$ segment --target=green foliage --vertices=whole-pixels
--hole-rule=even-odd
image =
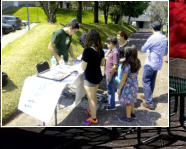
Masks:
[[[146,10],[149,5],[149,2],[148,1],[142,2],[138,1],[134,1],[132,2],[127,2],[125,5],[125,9],[123,9],[123,14],[127,16],[136,17],[138,17],[143,14],[144,10]]]
[[[168,2],[166,1],[155,1],[157,2],[153,2],[151,5],[150,10],[152,13],[150,14],[151,20],[151,21],[155,22],[153,21],[159,21],[161,24],[166,25],[168,21]]]
[[[56,23],[56,11],[58,10],[60,2],[50,1],[46,2],[40,1],[40,4],[44,11],[47,16],[47,21],[51,23]]]
[[[109,13],[113,22],[115,22],[115,24],[117,24],[121,18],[122,16],[122,9],[124,8],[120,7],[116,6],[118,5],[114,5],[110,8]]]
[[[118,2],[112,3],[112,6],[110,10],[110,13],[112,21],[113,21],[117,24],[121,19],[121,18],[123,15],[131,17],[137,17],[143,14],[144,10],[146,10],[149,5],[149,2],[135,1],[120,1]]]

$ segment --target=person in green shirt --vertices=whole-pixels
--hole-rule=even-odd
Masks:
[[[58,63],[60,64],[62,62],[61,55],[63,55],[64,61],[67,62],[68,62],[69,57],[68,54],[69,52],[71,56],[74,60],[75,59],[71,45],[72,39],[72,35],[76,33],[78,31],[79,27],[78,22],[74,21],[74,18],[73,20],[69,22],[69,23],[66,27],[59,29],[54,32],[51,40],[49,44],[48,48],[52,55],[56,58]]]

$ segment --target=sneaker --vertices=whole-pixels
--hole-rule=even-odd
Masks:
[[[133,120],[131,118],[121,117],[117,119],[119,120],[119,122],[123,123],[127,122],[131,122]]]
[[[89,109],[85,109],[85,111],[83,111],[89,115],[91,115],[91,113]]]
[[[143,105],[146,109],[147,108],[151,110],[155,110],[154,106],[149,105],[145,103],[143,103]]]
[[[95,120],[91,117],[87,118],[89,119],[84,120],[84,123],[87,124],[97,124],[98,123],[98,119]]]
[[[132,113],[131,116],[132,119],[136,119],[136,115]]]
[[[116,110],[116,108],[114,108],[116,107],[112,108],[109,106],[107,106],[106,109],[107,111],[112,110]]]

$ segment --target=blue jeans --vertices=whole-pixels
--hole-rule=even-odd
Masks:
[[[152,100],[152,95],[154,90],[157,73],[157,70],[153,70],[149,65],[145,65],[144,68],[143,76],[142,81],[144,91],[145,101],[146,99],[146,104],[151,105],[149,106],[154,106],[154,104]]]
[[[108,80],[108,76],[106,76],[107,90],[108,90],[107,97],[108,104],[110,107],[111,108],[115,108],[115,77],[112,77],[112,79],[109,83]]]

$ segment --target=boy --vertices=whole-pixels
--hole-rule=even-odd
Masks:
[[[106,110],[115,110],[115,78],[117,74],[118,62],[119,58],[118,53],[118,51],[116,47],[117,43],[117,38],[115,37],[109,37],[106,42],[109,49],[107,53],[105,54],[106,60],[106,80],[108,91],[108,98],[107,96],[108,104],[108,108],[107,106]]]
[[[77,23],[74,18],[73,20],[69,22],[69,24],[65,27],[61,29],[56,30],[53,34],[52,39],[49,44],[48,48],[53,56],[57,59],[58,63],[62,62],[61,55],[63,55],[65,63],[66,62],[68,62],[68,54],[69,52],[73,59],[75,59],[71,45],[72,39],[72,35],[76,33],[78,31],[79,27],[78,23]]]

